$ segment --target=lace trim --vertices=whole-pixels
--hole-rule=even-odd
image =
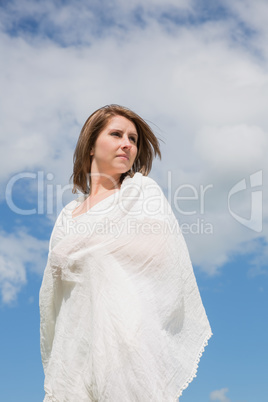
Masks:
[[[45,397],[43,401],[44,402],[59,402],[45,387]]]
[[[201,348],[196,360],[194,366],[192,373],[184,384],[179,391],[179,392],[173,402],[177,402],[178,398],[182,395],[182,393],[189,385],[197,375],[197,372],[200,360],[204,351],[205,351],[205,348],[208,344],[209,339],[210,339],[213,334],[210,330],[210,332],[206,337]],[[59,402],[54,396],[50,394],[50,392],[45,389],[46,394],[43,402]]]
[[[200,360],[205,348],[208,344],[209,339],[210,339],[213,334],[210,330],[209,334],[208,334],[205,339],[198,355],[196,359],[192,373],[189,377],[188,379],[180,389],[178,394],[177,395],[176,399],[174,399],[174,402],[177,402],[178,398],[182,395],[182,393],[189,385],[197,375],[197,372]]]

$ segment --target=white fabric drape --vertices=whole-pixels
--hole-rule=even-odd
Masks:
[[[84,200],[85,195],[71,202],[61,211],[51,235],[48,259],[40,292],[40,317],[41,353],[45,376],[45,401],[62,402],[175,402],[195,376],[200,357],[212,333],[200,296],[186,245],[175,217],[161,189],[153,179],[136,172],[133,178],[125,178],[119,191],[94,206],[85,214],[72,219],[72,211]]]

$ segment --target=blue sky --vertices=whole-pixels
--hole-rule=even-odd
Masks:
[[[150,175],[162,186],[183,229],[190,252],[201,294],[214,334],[201,359],[197,376],[180,398],[180,402],[266,402],[268,393],[267,378],[267,272],[268,240],[267,181],[268,122],[267,115],[268,93],[268,3],[264,0],[237,0],[215,1],[174,0],[122,1],[52,1],[17,0],[0,2],[1,99],[0,118],[1,151],[0,188],[0,316],[1,322],[0,399],[6,402],[35,402],[43,400],[43,375],[39,347],[39,317],[38,296],[47,255],[49,237],[56,217],[63,205],[73,198],[69,179],[72,172],[73,151],[83,123],[96,108],[111,103],[118,103],[132,108],[149,122],[161,141],[162,161],[156,160]]]

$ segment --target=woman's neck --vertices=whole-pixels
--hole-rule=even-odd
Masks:
[[[90,178],[90,195],[93,196],[101,195],[102,194],[115,189],[119,189],[121,184],[120,181],[120,176],[122,175],[111,176],[106,174],[96,173],[91,173]]]

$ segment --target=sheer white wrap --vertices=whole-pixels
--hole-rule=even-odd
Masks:
[[[196,374],[199,359],[212,333],[200,296],[185,242],[176,219],[160,187],[150,178],[136,172],[133,178],[125,178],[119,191],[91,208],[87,213],[73,219],[72,212],[86,197],[82,196],[68,204],[60,213],[51,235],[49,255],[40,292],[41,342],[41,352],[45,376],[45,401],[62,402],[175,402]]]

